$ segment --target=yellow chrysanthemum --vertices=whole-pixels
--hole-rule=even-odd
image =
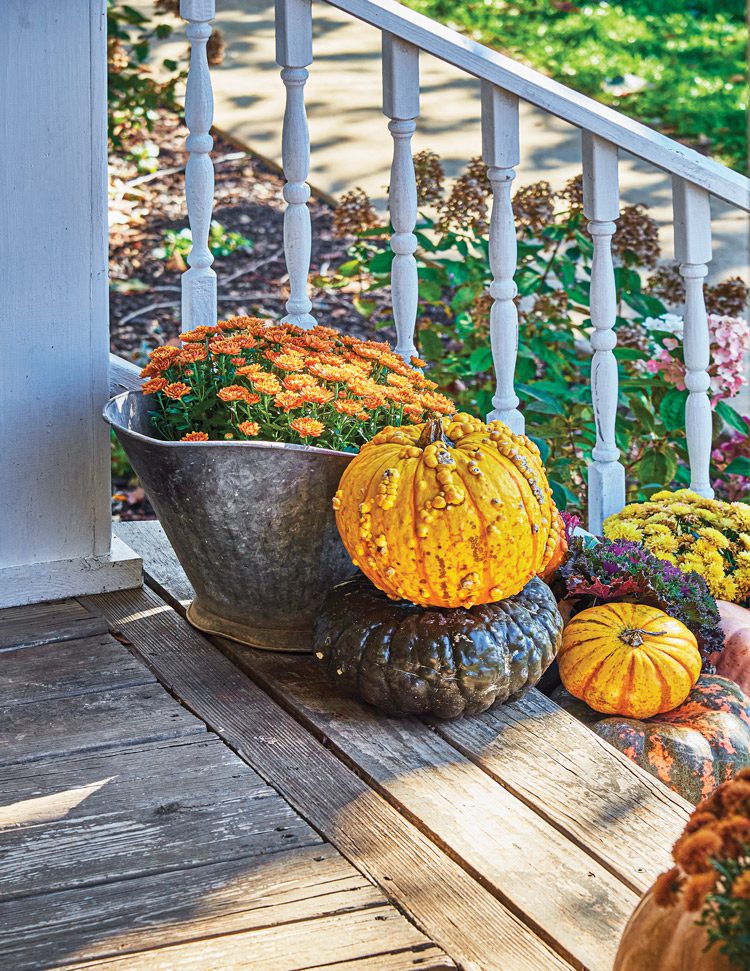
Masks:
[[[633,522],[625,521],[619,521],[613,523],[607,530],[606,534],[608,538],[616,540],[626,540],[636,542],[640,542],[643,538],[642,530]]]

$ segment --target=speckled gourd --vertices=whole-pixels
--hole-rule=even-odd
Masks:
[[[425,424],[385,429],[364,445],[343,475],[333,503],[342,540],[354,562],[373,583],[393,599],[403,599],[422,606],[454,607],[497,602],[518,593],[534,575],[542,572],[557,547],[560,522],[537,446],[523,435],[515,435],[501,422],[486,424],[462,412],[451,419],[436,418]]]

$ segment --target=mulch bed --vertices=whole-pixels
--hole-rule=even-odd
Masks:
[[[150,138],[160,147],[157,172],[139,176],[133,164],[117,156],[110,157],[110,350],[140,365],[145,365],[148,351],[161,343],[176,342],[180,330],[180,280],[182,268],[177,261],[167,261],[153,254],[163,243],[164,230],[187,227],[184,181],[186,129],[178,117],[162,111]],[[218,281],[218,307],[220,320],[237,314],[281,318],[288,295],[288,281],[283,256],[283,177],[278,171],[222,134],[214,133],[215,196],[213,217],[228,231],[235,231],[252,240],[252,252],[237,252],[214,260]],[[345,260],[348,242],[335,238],[332,226],[333,207],[313,194],[309,204],[313,237],[311,275],[322,275]],[[372,336],[346,293],[315,289],[311,296],[316,317],[322,323],[359,336]],[[128,477],[113,475],[113,514],[120,519],[155,518],[140,486]]]
[[[182,268],[152,254],[163,242],[163,231],[188,226],[184,193],[185,138],[187,131],[179,118],[162,112],[151,138],[160,147],[159,168],[153,175],[137,176],[132,165],[115,156],[109,160],[117,198],[110,201],[115,220],[110,228],[110,296],[111,350],[140,364],[152,347],[175,339],[180,332],[180,282]],[[288,281],[284,264],[282,242],[284,204],[281,195],[283,178],[277,171],[221,134],[215,134],[214,160],[215,168],[214,218],[228,231],[236,231],[253,240],[252,253],[237,252],[215,260],[220,318],[244,314],[281,318],[288,295]],[[333,237],[331,205],[313,195],[309,204],[312,220],[313,242],[311,274],[320,274],[346,259],[347,242]],[[322,323],[361,335],[363,319],[345,294],[314,290],[314,313]]]

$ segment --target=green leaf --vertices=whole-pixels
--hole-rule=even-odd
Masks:
[[[648,432],[655,433],[656,427],[653,413],[646,403],[645,396],[635,394],[629,400],[629,405],[637,420]]]
[[[664,396],[659,406],[659,415],[667,431],[673,431],[680,430],[684,427],[685,421],[685,406],[687,398],[687,392],[672,387]]]
[[[443,345],[438,335],[432,329],[424,329],[419,332],[418,338],[421,354],[430,361],[435,361],[442,357],[443,353]]]
[[[738,456],[728,465],[724,471],[725,474],[735,474],[750,477],[750,458],[746,456]]]
[[[715,411],[729,427],[744,434],[750,433],[750,427],[740,414],[731,406],[724,401],[718,401],[715,407]]]
[[[469,366],[473,372],[482,372],[488,370],[492,365],[492,352],[490,347],[479,347],[472,352],[469,358]]]
[[[337,271],[339,274],[345,277],[351,277],[357,274],[360,269],[361,265],[360,261],[356,259],[351,259],[338,266]]]
[[[666,452],[650,449],[636,466],[638,478],[642,487],[655,484],[662,486],[668,486],[673,479],[677,470],[677,459],[673,452]]]
[[[549,483],[555,505],[560,511],[564,511],[569,504],[575,506],[579,504],[580,498],[577,496],[568,488],[564,484],[550,478]]]
[[[395,254],[389,250],[385,250],[376,254],[369,262],[368,268],[373,274],[385,273],[389,273]]]

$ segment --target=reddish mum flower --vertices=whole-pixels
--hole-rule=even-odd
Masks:
[[[163,389],[163,393],[168,397],[172,399],[180,399],[191,392],[191,388],[183,382],[174,382],[169,384]]]
[[[258,435],[260,430],[260,426],[257,422],[249,421],[245,421],[237,425],[238,430],[244,435],[248,437],[253,437]]]
[[[249,405],[256,404],[260,399],[259,395],[254,393],[243,387],[238,385],[231,385],[218,391],[218,397],[225,402],[230,402],[241,401]]]
[[[306,400],[300,394],[288,391],[282,391],[274,396],[274,405],[285,412],[301,407]]]
[[[152,394],[164,390],[167,386],[168,382],[164,378],[158,377],[160,378],[154,378],[142,384],[141,388],[142,394]]]
[[[199,431],[195,432],[191,432],[185,435],[181,439],[181,441],[191,442],[204,441],[208,441],[209,437],[207,433]]]

